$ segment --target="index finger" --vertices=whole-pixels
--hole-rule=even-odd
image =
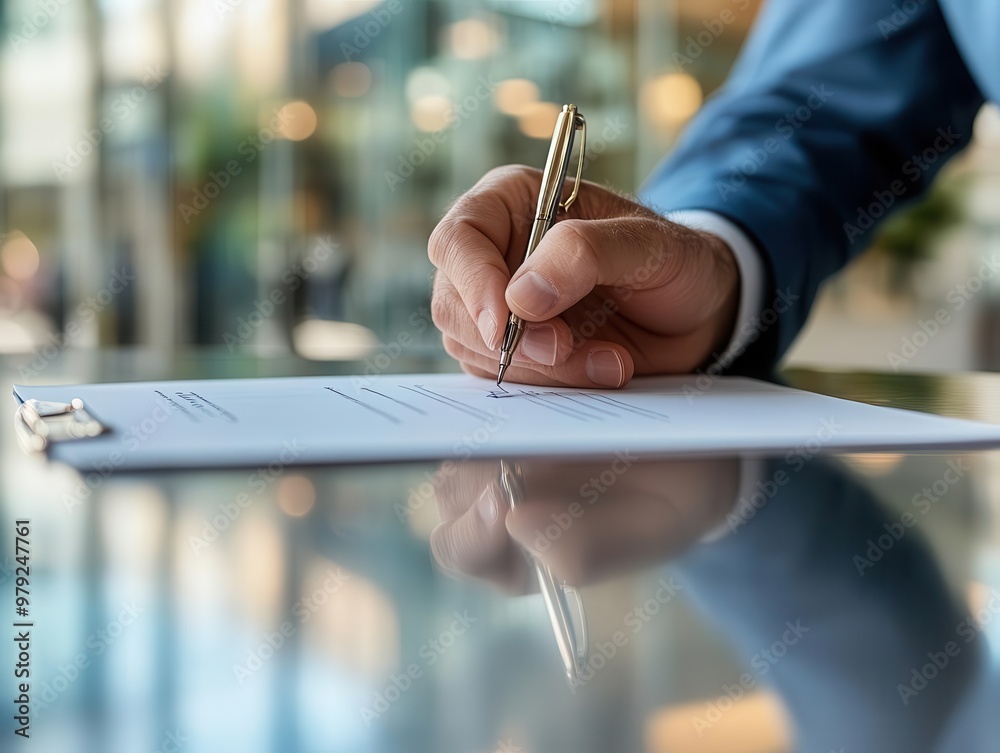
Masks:
[[[539,184],[538,171],[518,165],[492,170],[453,205],[432,233],[428,243],[428,255],[432,263],[451,281],[488,347],[496,350],[508,312],[504,295],[511,273],[507,258],[508,250],[525,246],[532,221],[532,202]]]

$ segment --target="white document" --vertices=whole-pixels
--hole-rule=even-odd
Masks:
[[[563,457],[600,456],[623,450],[641,456],[806,452],[845,450],[935,449],[1000,446],[1000,426],[879,407],[827,397],[744,378],[719,378],[702,390],[697,377],[639,378],[624,390],[612,391],[506,385],[505,395],[490,381],[464,375],[390,375],[371,377],[323,377],[15,387],[16,397],[68,403],[75,397],[109,430],[98,437],[53,443],[48,455],[81,470],[140,469],[316,464],[532,456]]]

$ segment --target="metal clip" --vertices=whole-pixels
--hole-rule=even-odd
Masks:
[[[82,400],[75,397],[70,403],[53,402],[30,399],[21,404],[17,410],[15,418],[15,426],[19,441],[26,450],[37,452],[43,451],[52,443],[98,436],[108,429],[87,411]]]
[[[586,135],[587,129],[585,117],[577,113],[575,120],[575,125],[581,132],[581,141],[578,160],[578,167],[573,189],[569,197],[559,205],[559,208],[565,211],[574,203],[578,195],[581,181],[586,149]]]

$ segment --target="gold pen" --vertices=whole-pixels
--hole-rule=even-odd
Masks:
[[[568,683],[575,688],[586,665],[589,649],[586,617],[581,596],[576,589],[560,583],[546,564],[528,550],[522,550],[534,569],[535,575],[563,663]],[[523,501],[525,495],[523,474],[517,462],[500,459],[499,482],[512,511]],[[573,595],[576,606],[576,620],[572,617],[568,594]]]
[[[530,257],[554,222],[559,209],[568,209],[578,195],[586,145],[586,122],[573,103],[564,106],[557,119],[542,177],[535,217],[522,263]],[[524,321],[514,314],[510,313],[503,336],[497,381],[497,386],[500,386],[513,354],[524,334]],[[577,129],[582,130],[577,173],[573,189],[569,197],[562,203],[561,198]]]

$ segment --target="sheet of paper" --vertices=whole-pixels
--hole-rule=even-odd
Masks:
[[[66,402],[79,397],[93,415],[112,430],[97,438],[53,444],[49,456],[83,470],[178,468],[369,462],[505,456],[595,456],[624,451],[639,455],[806,452],[871,449],[936,449],[1000,445],[1000,427],[838,400],[744,378],[720,378],[705,386],[697,377],[638,379],[622,391],[578,390],[505,385],[510,394],[500,393],[492,382],[465,375],[390,375],[365,378],[352,376],[15,387],[16,397]]]

